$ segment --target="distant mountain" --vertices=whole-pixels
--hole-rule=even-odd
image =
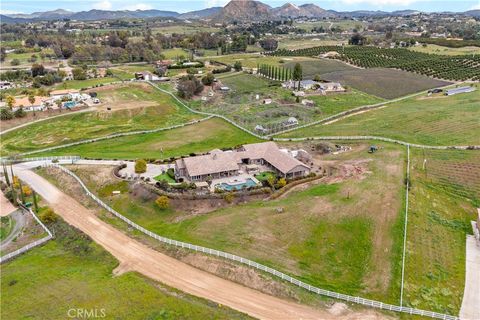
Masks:
[[[331,12],[321,8],[316,5],[312,4],[304,4],[298,7],[304,12],[304,16],[309,17],[315,17],[319,18],[328,17],[333,17],[336,15]]]
[[[223,21],[231,21],[235,20],[242,21],[258,21],[272,19],[273,15],[271,11],[271,7],[261,2],[252,0],[232,0],[224,7],[223,7],[219,13],[212,16],[213,19]]]
[[[104,20],[132,18],[143,18],[166,17],[178,17],[180,13],[170,11],[152,10],[141,10],[131,11],[127,10],[119,11],[112,11],[100,10],[92,9],[94,10],[78,12],[68,17],[73,20]]]
[[[222,10],[222,7],[211,7],[213,8],[202,9],[204,10],[193,11],[181,14],[177,18],[185,20],[190,19],[199,19],[208,18],[217,14]]]
[[[472,10],[464,12],[465,15],[475,17],[479,17],[480,19],[480,10]]]
[[[25,23],[29,21],[31,21],[23,18],[16,18],[5,15],[1,15],[0,13],[0,23],[12,24],[19,23]]]
[[[41,12],[36,12],[29,14],[8,14],[7,16],[11,17],[11,18],[32,19],[50,19],[52,20],[57,19],[61,19],[66,18],[74,14],[74,12],[69,11],[62,9],[57,9],[57,10]]]
[[[299,7],[295,5],[290,3],[287,3],[282,6],[277,8],[272,9],[272,12],[275,16],[280,17],[298,17],[303,15],[304,11],[299,8]]]

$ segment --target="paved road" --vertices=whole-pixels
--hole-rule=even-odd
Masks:
[[[385,315],[369,310],[365,312],[348,312],[341,316],[333,315],[327,311],[317,310],[310,307],[273,297],[202,271],[152,249],[131,238],[98,218],[93,211],[87,209],[74,199],[64,194],[46,180],[28,169],[28,165],[16,165],[15,170],[17,175],[23,180],[28,182],[50,205],[67,222],[83,231],[118,259],[121,265],[115,270],[118,274],[129,271],[135,271],[160,282],[193,295],[205,298],[248,314],[254,317],[264,319],[384,319]]]
[[[25,225],[26,221],[25,214],[22,210],[19,209],[10,214],[10,216],[15,222],[13,229],[7,237],[3,240],[2,241],[0,245],[1,245],[2,249],[4,248],[12,242],[15,237],[22,231]]]
[[[476,240],[474,236],[467,236],[466,257],[466,275],[464,295],[460,313],[460,318],[463,320],[476,320],[480,319],[480,243]]]

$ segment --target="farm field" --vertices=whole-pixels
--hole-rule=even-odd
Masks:
[[[296,276],[312,284],[342,292],[376,298],[389,302],[397,302],[401,235],[401,211],[404,192],[402,184],[405,155],[404,148],[392,145],[383,145],[381,151],[373,156],[367,153],[367,144],[353,144],[353,151],[338,155],[330,155],[319,158],[327,165],[339,164],[339,172],[351,170],[352,176],[331,177],[329,184],[316,184],[305,190],[292,192],[279,200],[265,201],[260,200],[216,210],[207,214],[193,214],[188,211],[171,209],[161,210],[150,200],[138,193],[138,197],[129,192],[124,192],[118,196],[111,196],[110,190],[128,190],[127,183],[111,179],[99,180],[95,176],[110,177],[108,167],[99,174],[99,168],[80,166],[71,167],[92,190],[97,193],[118,211],[148,229],[164,236],[226,251],[250,258]],[[278,215],[276,208],[283,208],[284,212]]]
[[[392,99],[401,97],[410,94],[437,87],[448,85],[449,82],[434,79],[404,71],[380,68],[366,69],[351,68],[350,70],[346,69],[344,71],[340,71],[322,74],[322,78],[331,81],[339,82],[345,85],[350,86],[356,89],[373,95],[387,99]],[[400,81],[402,84],[398,85]]]
[[[222,120],[218,119],[213,119],[176,129],[154,133],[123,137],[112,139],[46,152],[42,155],[80,155],[84,157],[112,159],[135,159],[145,157],[145,158],[164,159],[174,156],[187,155],[193,152],[207,152],[215,148],[230,147],[246,143],[257,142],[258,139],[234,127]]]
[[[171,49],[166,49],[161,52],[165,57],[167,59],[178,59],[179,57],[183,57],[186,58],[190,56],[188,52],[181,48],[175,48]]]
[[[232,89],[230,93],[215,96],[206,101],[195,101],[190,104],[200,111],[212,112],[224,115],[250,129],[254,130],[257,125],[261,125],[266,128],[280,128],[281,122],[285,121],[290,117],[294,117],[302,124],[327,117],[340,112],[360,106],[378,103],[384,100],[350,88],[346,93],[329,94],[325,96],[315,95],[304,97],[314,102],[314,106],[307,106],[297,102],[291,91],[280,87],[278,82],[271,81],[264,78],[247,74],[235,74],[218,80]],[[264,99],[272,99],[272,104],[264,104]]]
[[[349,19],[343,20],[321,21],[316,22],[312,22],[294,23],[294,27],[300,28],[307,31],[307,32],[311,32],[313,28],[317,27],[323,27],[327,31],[330,27],[335,28],[337,27],[343,30],[357,29],[360,30],[367,25],[366,23],[361,21],[356,21]]]
[[[121,81],[117,78],[113,77],[104,77],[102,78],[95,78],[84,80],[71,80],[65,81],[57,85],[55,89],[83,89],[98,86],[104,85],[112,82],[116,82]]]
[[[217,32],[221,29],[220,28],[191,24],[188,25],[184,24],[179,24],[175,25],[169,25],[153,28],[152,31],[155,35],[155,33],[170,34],[174,33],[183,34],[191,34],[199,32],[207,32],[211,33],[213,32]]]
[[[202,58],[199,60],[212,60],[227,64],[233,65],[236,61],[240,61],[243,67],[256,68],[258,64],[267,64],[280,66],[284,63],[287,63],[291,61],[308,61],[313,60],[313,58],[303,57],[289,57],[285,58],[269,56],[265,56],[260,54],[250,53],[244,54],[233,54],[220,56],[216,56],[207,58]]]
[[[295,38],[287,37],[279,39],[278,49],[283,49],[289,49],[287,50],[302,48],[306,48],[313,47],[321,45],[340,45],[347,41],[337,40],[326,40],[318,38]]]
[[[42,61],[41,57],[40,56],[41,53],[46,54],[52,54],[53,56],[53,50],[48,48],[44,49],[40,52],[34,52],[34,51],[22,53],[8,53],[4,62],[2,62],[2,67],[26,67],[30,66],[34,63],[49,63],[51,59],[47,58],[46,58]],[[11,63],[13,59],[16,59],[21,63],[17,66],[12,66]],[[31,62],[27,60],[31,59],[32,55],[36,55],[36,62]]]
[[[309,57],[313,57],[334,51],[338,53],[335,58],[363,68],[383,68],[398,69],[424,75],[432,78],[453,80],[457,81],[476,80],[480,79],[479,67],[480,65],[480,57],[468,55],[452,56],[429,54],[412,51],[407,49],[399,48],[390,49],[371,47],[348,46],[344,47],[336,46],[318,46],[318,47],[289,50],[280,49],[268,55],[279,57],[297,57],[302,56]]]
[[[427,47],[419,46],[409,47],[410,50],[419,52],[436,54],[443,55],[465,55],[480,54],[480,47],[471,46],[456,48],[451,48],[433,44],[427,44]]]
[[[90,138],[103,136],[114,133],[158,128],[187,122],[196,118],[196,116],[174,102],[172,98],[146,85],[129,84],[129,85],[118,85],[99,88],[94,89],[103,103],[93,112],[78,113],[72,115],[44,121],[2,135],[1,151],[4,155],[30,151]],[[106,107],[112,107],[110,112]]]
[[[322,75],[334,72],[358,70],[358,68],[353,67],[340,61],[335,60],[331,59],[314,59],[316,60],[302,61],[297,61],[301,64],[303,72],[303,77],[306,79],[313,79],[317,75]],[[292,70],[297,62],[288,62],[284,66]]]
[[[470,220],[474,220],[480,195],[480,168],[478,164],[480,160],[480,151],[432,150],[411,149],[411,176],[412,186],[410,194],[408,226],[407,231],[407,250],[405,270],[405,300],[409,306],[454,314],[458,314],[462,301],[465,277],[465,250],[466,234],[472,234]],[[425,169],[422,167],[426,158]]]
[[[105,318],[138,319],[250,319],[249,317],[233,310],[178,291],[146,278],[136,273],[130,272],[117,276],[113,276],[113,270],[118,266],[118,261],[88,238],[81,238],[75,234],[79,231],[69,231],[68,235],[72,239],[60,239],[52,240],[45,245],[34,249],[12,261],[2,264],[1,285],[1,296],[9,298],[1,300],[1,319],[63,319],[68,318],[67,311],[73,308],[98,309],[97,314],[104,308]]]
[[[480,145],[480,137],[478,133],[480,129],[480,109],[478,108],[480,100],[480,91],[477,87],[475,92],[450,96],[439,95],[430,97],[418,96],[398,102],[393,103],[382,109],[373,110],[365,113],[342,119],[336,122],[326,125],[318,125],[297,130],[281,135],[282,138],[295,137],[302,137],[352,135],[376,135],[420,144],[433,145]]]

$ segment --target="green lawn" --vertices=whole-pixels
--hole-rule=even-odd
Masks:
[[[343,119],[328,125],[319,125],[297,130],[283,135],[280,137],[303,137],[326,136],[371,135],[382,136],[420,144],[435,145],[457,145],[480,144],[480,107],[480,87],[475,92],[446,97],[446,96],[425,97],[425,96],[411,98],[403,101],[390,104],[386,107]]]
[[[95,78],[84,80],[71,80],[65,81],[61,83],[56,86],[56,89],[81,89],[93,87],[106,84],[108,83],[115,82],[119,81],[119,79],[114,77],[105,77],[101,78]]]
[[[181,106],[170,97],[147,85],[128,84],[128,86],[122,85],[116,86],[104,91],[98,90],[99,97],[104,104],[111,107],[112,111],[102,109],[98,111],[73,114],[71,115],[41,122],[2,135],[1,148],[2,155],[31,151],[95,137],[99,137],[118,132],[125,132],[138,130],[159,128],[187,122],[197,117]]]
[[[260,181],[266,181],[271,177],[276,178],[276,174],[273,172],[267,171],[255,175],[255,178]]]
[[[1,319],[68,319],[68,309],[97,309],[99,315],[103,308],[106,319],[244,319],[249,318],[240,313],[206,300],[191,296],[153,281],[133,272],[129,272],[118,276],[113,276],[112,271],[118,266],[118,261],[100,247],[92,243],[88,244],[89,249],[87,253],[77,253],[57,240],[52,240],[45,245],[34,249],[2,265],[1,280]]]
[[[215,148],[230,147],[246,143],[257,142],[258,139],[242,131],[219,119],[213,119],[196,124],[176,129],[155,133],[130,136],[113,139],[61,149],[44,153],[50,155],[78,155],[95,158],[99,157],[107,159],[111,158],[126,159],[148,158],[165,159],[174,156],[188,155],[193,152],[207,152]]]
[[[171,49],[168,49],[164,50],[161,52],[165,57],[167,59],[178,59],[179,57],[183,57],[187,59],[190,55],[189,52],[188,52],[181,48],[175,48]]]
[[[229,87],[237,93],[250,93],[251,91],[264,89],[268,87],[269,83],[273,83],[273,82],[261,77],[254,76],[249,74],[236,74],[229,77],[225,77],[221,78],[221,82]]]
[[[466,234],[472,232],[470,222],[475,219],[476,208],[479,204],[478,200],[480,195],[480,169],[478,165],[480,158],[480,151],[452,151],[411,149],[411,176],[412,186],[410,194],[405,273],[405,300],[408,305],[420,308],[452,314],[458,314],[463,296],[465,276],[465,252]],[[465,183],[459,185],[461,178]],[[423,170],[424,159],[427,160]]]
[[[175,179],[171,178],[168,174],[164,173],[160,175],[159,175],[153,178],[157,181],[165,181],[169,183],[174,183],[176,182]]]
[[[305,61],[314,60],[313,58],[303,57],[290,57],[286,58],[284,57],[264,56],[260,54],[248,53],[240,54],[232,54],[207,58],[202,58],[202,60],[213,60],[232,65],[237,61],[241,62],[243,67],[256,68],[258,64],[266,64],[280,66],[284,63],[287,63],[293,61]]]
[[[402,183],[403,175],[404,149],[397,146],[384,145],[381,151],[373,155],[367,153],[367,145],[354,145],[354,151],[340,155],[326,156],[325,161],[356,161],[362,158],[371,173],[366,175],[364,179],[354,179],[334,184],[318,184],[306,190],[294,192],[284,198],[272,201],[257,201],[217,210],[208,214],[195,215],[171,209],[161,210],[151,201],[144,201],[128,193],[102,197],[118,211],[149,230],[164,236],[237,254],[279,269],[320,287],[351,294],[358,294],[391,302],[398,302],[398,283],[401,241],[401,218],[403,191]],[[103,189],[110,190],[109,183],[99,184],[93,178],[96,172],[84,167],[72,169],[100,196],[110,194]],[[279,214],[276,208],[284,208],[284,212]]]

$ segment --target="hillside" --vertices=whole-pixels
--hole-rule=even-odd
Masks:
[[[269,19],[273,17],[270,6],[258,1],[248,0],[244,1],[242,0],[232,0],[216,15],[213,17],[215,20],[224,21],[240,20],[241,21],[259,21]]]

